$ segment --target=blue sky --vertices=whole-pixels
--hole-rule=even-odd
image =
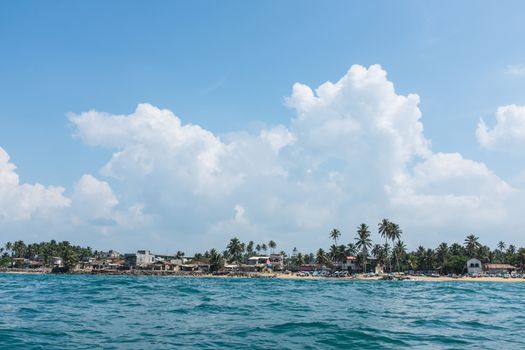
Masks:
[[[100,171],[116,151],[103,142],[93,145],[74,135],[78,131],[68,118],[69,113],[78,114],[92,109],[113,114],[131,114],[142,102],[174,112],[183,122],[198,125],[224,140],[231,139],[231,134],[254,134],[281,124],[292,129],[289,121],[297,116],[297,110],[286,105],[285,98],[291,95],[294,83],[299,82],[313,89],[327,81],[337,82],[355,63],[367,67],[378,63],[385,70],[398,95],[419,94],[425,138],[431,141],[433,152],[459,153],[465,158],[484,164],[502,180],[516,187],[525,169],[523,152],[508,152],[481,146],[474,134],[481,117],[491,129],[495,123],[494,115],[500,106],[525,104],[525,54],[523,16],[524,5],[519,0],[496,3],[469,1],[444,3],[435,1],[363,1],[359,2],[269,1],[263,2],[217,1],[114,1],[68,2],[9,1],[0,3],[0,144],[15,165],[21,183],[64,186],[66,196],[71,196],[82,175],[91,174],[111,187],[120,204],[127,207],[134,201],[142,203],[148,214],[163,213],[162,203],[148,203],[148,194],[130,194],[130,181],[103,175]],[[143,227],[143,232],[158,232],[157,247],[178,235],[164,233],[172,223],[157,218],[157,223]],[[26,225],[35,225],[35,218],[13,224],[13,232],[21,232]],[[434,243],[440,239],[415,236],[408,243]],[[119,242],[108,240],[108,232],[94,240],[103,246]],[[62,231],[90,231],[89,224],[77,229],[63,224]],[[295,235],[283,235],[283,245],[290,246]],[[192,238],[180,238],[185,246],[200,242]],[[306,249],[325,242],[312,239],[305,245]],[[485,241],[493,241],[489,232],[481,233]],[[347,223],[349,238],[356,223]],[[192,221],[200,214],[190,210]],[[126,229],[114,236],[121,240]],[[208,231],[215,224],[211,222],[202,231]],[[456,240],[461,240],[464,232],[457,232]],[[449,231],[446,225],[435,229]],[[129,243],[126,247],[135,248],[136,243]],[[68,240],[76,241],[74,234]]]

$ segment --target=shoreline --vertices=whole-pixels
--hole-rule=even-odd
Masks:
[[[95,273],[89,272],[53,273],[49,271],[35,271],[19,269],[15,270],[1,270],[0,274],[33,275],[87,275],[110,276],[145,276],[168,277],[183,277],[206,278],[215,278],[232,279],[247,278],[270,279],[293,280],[314,280],[345,281],[393,281],[402,282],[406,281],[441,282],[487,282],[510,283],[525,283],[525,278],[484,277],[458,277],[456,278],[444,276],[435,277],[425,276],[413,276],[407,275],[398,280],[391,280],[383,279],[383,276],[364,277],[359,275],[351,277],[338,277],[306,276],[299,276],[295,274],[271,273],[234,274],[216,275],[212,274],[158,273],[153,273],[153,271],[145,271],[135,270],[132,272],[113,271],[107,272],[99,272]]]

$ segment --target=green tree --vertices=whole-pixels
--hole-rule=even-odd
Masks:
[[[478,249],[480,245],[479,241],[478,243],[479,238],[472,234],[468,236],[467,236],[464,242],[464,244],[467,254],[469,258],[474,258]]]
[[[214,272],[218,271],[224,267],[224,260],[221,254],[215,249],[211,249],[209,253],[209,258],[208,262],[210,265],[210,272]]]
[[[322,248],[319,248],[316,255],[316,263],[320,265],[324,265],[327,264],[328,260],[328,259],[325,252]]]
[[[387,234],[392,242],[393,247],[397,239],[399,242],[402,232],[398,224],[391,222],[389,222],[387,229]],[[394,258],[396,262],[396,265],[399,271],[399,259],[397,255],[396,256],[396,251],[397,250],[393,249]]]
[[[272,254],[273,254],[277,246],[276,242],[272,240],[270,240],[268,244],[269,248],[272,250]]]
[[[399,239],[394,247],[395,257],[396,257],[397,271],[401,271],[400,270],[399,260],[405,259],[404,258],[406,254],[406,245],[400,240]]]
[[[334,240],[334,244],[337,245],[337,241],[338,239],[341,235],[340,231],[338,229],[334,228],[329,234],[330,238]]]
[[[236,262],[239,266],[242,262],[242,258],[243,248],[241,243],[239,239],[235,237],[231,239],[227,247],[227,250],[229,254],[230,260],[230,262]]]
[[[366,269],[368,253],[369,250],[372,246],[372,242],[370,238],[370,232],[366,224],[363,223],[358,226],[357,230],[356,245],[357,249],[360,250],[361,257],[362,257],[361,261],[363,265],[363,273],[366,273]]]

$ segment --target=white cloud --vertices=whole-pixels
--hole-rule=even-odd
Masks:
[[[71,225],[87,232],[94,230],[111,234],[135,248],[165,248],[189,250],[223,246],[231,236],[237,235],[244,240],[267,241],[274,238],[283,248],[300,247],[308,250],[328,242],[327,232],[334,226],[342,229],[345,241],[352,241],[357,223],[366,222],[373,226],[384,217],[389,217],[403,226],[405,238],[412,244],[431,244],[447,238],[461,240],[463,235],[474,230],[484,239],[492,239],[492,229],[517,226],[515,208],[522,207],[521,192],[502,180],[482,163],[464,158],[461,154],[435,152],[424,134],[418,95],[399,95],[383,69],[377,65],[366,68],[355,64],[338,82],[327,82],[314,89],[297,82],[285,103],[296,112],[289,125],[278,125],[252,133],[240,131],[219,136],[196,125],[184,124],[173,112],[142,103],[129,115],[115,115],[94,110],[69,116],[77,137],[87,144],[109,150],[112,154],[100,171],[106,182],[86,174],[75,184],[70,200],[62,195],[63,189],[46,188],[51,193],[58,193],[67,209],[66,214],[74,218]],[[498,129],[514,129],[518,119],[515,110],[509,124],[508,112],[500,112],[507,118],[492,130],[485,128],[481,137],[491,145],[498,144]],[[0,187],[19,188],[18,179],[7,162],[0,159]],[[456,237],[443,237],[450,232],[456,232]],[[519,243],[520,238],[515,235],[510,238]]]
[[[108,220],[112,218],[114,210],[118,203],[118,200],[107,182],[100,181],[91,175],[83,175],[75,186],[73,196],[72,194],[73,205],[80,216],[90,219],[104,219]]]
[[[525,106],[511,105],[498,107],[496,114],[496,124],[493,128],[489,128],[483,120],[480,120],[476,133],[477,139],[481,146],[487,149],[511,152],[523,152],[525,149]]]
[[[509,75],[516,77],[521,77],[525,76],[525,65],[508,65],[506,68],[505,72]]]
[[[15,165],[9,162],[10,158],[6,151],[0,147],[0,222],[5,221],[24,221],[29,220],[37,216],[49,214],[57,210],[70,206],[70,200],[63,195],[65,188],[50,186],[46,187],[40,184],[20,184]]]
[[[112,157],[102,169],[102,174],[114,177],[124,185],[126,195],[138,202],[144,202],[147,208],[158,215],[155,229],[160,240],[170,240],[174,234],[180,243],[191,247],[196,242],[224,242],[234,232],[244,238],[271,238],[294,244],[292,237],[308,247],[335,225],[347,230],[353,236],[354,227],[361,221],[375,222],[388,215],[403,225],[408,239],[418,242],[418,232],[424,229],[447,230],[453,227],[468,232],[472,227],[484,230],[509,218],[509,200],[515,197],[516,190],[496,176],[482,163],[466,159],[456,153],[434,153],[430,141],[424,136],[418,95],[398,95],[382,67],[375,65],[367,68],[355,64],[338,82],[325,82],[315,90],[297,82],[285,103],[297,112],[289,126],[279,125],[255,134],[237,132],[220,137],[196,125],[184,124],[172,112],[141,103],[131,115],[114,115],[93,111],[70,116],[78,137],[88,144],[107,148],[113,151]],[[440,240],[437,236],[423,238],[427,240]]]

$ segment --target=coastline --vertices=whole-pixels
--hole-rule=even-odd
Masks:
[[[0,274],[37,275],[81,275],[124,276],[145,276],[168,277],[179,277],[212,278],[233,279],[246,278],[275,279],[292,280],[309,280],[350,281],[390,281],[380,276],[365,277],[360,275],[349,277],[333,277],[311,276],[299,276],[295,274],[275,273],[255,273],[244,275],[226,275],[170,273],[166,274],[158,273],[148,273],[152,271],[142,271],[136,270],[130,273],[129,271],[123,272],[122,271],[100,272],[95,273],[89,272],[77,272],[56,274],[49,271],[37,270],[39,271],[21,269],[0,270]],[[525,283],[525,278],[484,277],[458,277],[456,278],[444,276],[437,277],[423,276],[413,276],[407,275],[402,279],[393,281],[400,282],[409,281],[438,282],[487,282],[510,283]]]

